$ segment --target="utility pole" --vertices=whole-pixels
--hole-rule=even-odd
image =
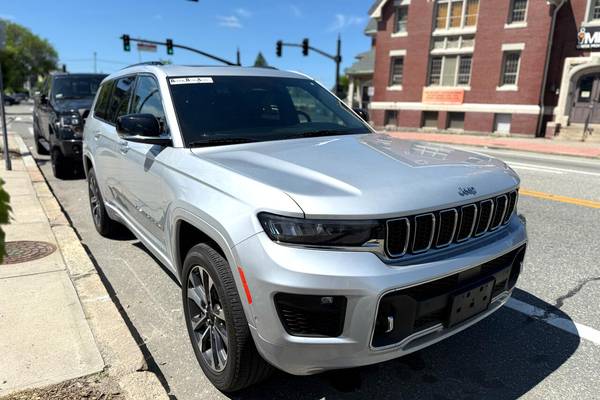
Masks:
[[[4,94],[3,81],[2,68],[0,64],[0,107],[2,114],[2,127],[3,141],[4,147],[3,152],[5,160],[5,166],[7,171],[13,170],[12,169],[11,161],[10,157],[8,144],[7,127],[5,110],[4,101]]]
[[[295,43],[286,43],[280,40],[276,42],[276,55],[281,58],[282,54],[282,50],[283,46],[294,47],[298,47],[302,48],[302,52],[305,57],[309,54],[309,49],[334,61],[336,65],[335,74],[335,94],[341,98],[341,90],[340,86],[339,81],[340,66],[342,61],[341,50],[341,38],[338,34],[337,45],[337,50],[335,55],[330,54],[317,48],[310,46],[309,39],[304,39],[301,44]]]
[[[95,50],[93,53],[93,67],[94,73],[97,73],[97,53]]]

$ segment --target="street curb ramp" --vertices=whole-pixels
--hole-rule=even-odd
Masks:
[[[59,203],[53,194],[25,143],[19,135],[12,136],[17,143],[23,160],[39,200],[48,219],[70,276],[79,298],[85,315],[95,340],[106,366],[106,372],[119,384],[127,399],[154,400],[169,399],[168,394],[156,375],[148,370],[148,366],[141,350],[106,289],[94,264],[88,255],[74,229],[70,224]]]

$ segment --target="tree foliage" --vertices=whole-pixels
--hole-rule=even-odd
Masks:
[[[265,67],[269,66],[269,65],[262,53],[263,52],[259,52],[256,58],[254,65],[256,67]]]
[[[58,54],[51,44],[46,40],[34,34],[28,29],[18,24],[8,21],[3,21],[6,29],[6,45],[4,49],[0,51],[0,62],[2,65],[4,87],[9,91],[17,91],[22,89],[28,80],[33,81],[37,80],[38,76],[46,74],[56,68],[58,58]]]

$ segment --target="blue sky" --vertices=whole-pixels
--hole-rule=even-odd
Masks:
[[[362,34],[368,19],[369,0],[201,0],[194,2],[183,0],[145,0],[141,1],[113,0],[88,1],[62,0],[54,3],[44,0],[1,1],[0,18],[8,19],[23,25],[50,41],[58,51],[61,62],[65,62],[71,72],[93,71],[92,52],[97,51],[98,70],[109,73],[129,64],[138,62],[138,53],[133,45],[131,53],[122,52],[121,34],[157,40],[172,38],[174,42],[198,48],[228,59],[235,60],[235,50],[239,45],[244,65],[252,64],[258,52],[262,51],[268,62],[277,68],[303,71],[330,87],[334,83],[334,62],[315,54],[303,58],[300,48],[285,48],[282,59],[275,56],[275,42],[279,39],[291,42],[301,42],[304,37],[310,38],[312,45],[334,54],[337,35],[341,33],[344,68],[352,63],[356,54],[369,49],[369,39]],[[177,48],[173,57],[168,57],[163,46],[157,53],[141,53],[142,60],[169,59],[178,64],[211,64],[215,62]]]

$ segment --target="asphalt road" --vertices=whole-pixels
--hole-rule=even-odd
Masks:
[[[511,399],[521,397],[535,399],[600,399],[600,340],[589,340],[589,336],[600,335],[600,210],[578,199],[600,202],[600,161],[502,151],[484,151],[510,162],[522,177],[522,187],[534,194],[520,196],[519,211],[527,217],[530,242],[524,270],[514,297],[543,311],[545,316],[555,314],[589,329],[587,339],[554,327],[541,317],[534,317],[507,307],[473,327],[447,340],[409,356],[374,366],[309,377],[296,377],[280,373],[265,383],[231,397],[238,398],[334,399],[338,398],[361,399]],[[184,324],[179,285],[136,239],[126,234],[121,240],[108,240],[99,236],[94,229],[89,209],[86,184],[83,179],[57,180],[52,176],[48,158],[35,155],[47,180],[109,285],[131,328],[137,336],[153,370],[160,374],[173,397],[180,399],[225,398],[204,377],[194,357]],[[31,105],[9,107],[9,130],[19,133],[32,149]],[[576,199],[570,202],[550,200],[537,192]]]

